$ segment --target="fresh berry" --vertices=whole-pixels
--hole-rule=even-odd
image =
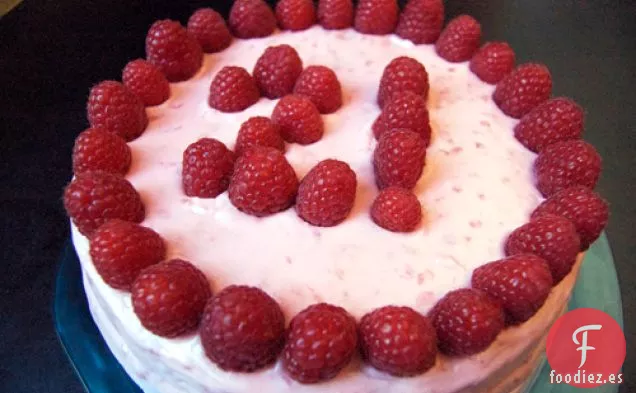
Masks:
[[[507,323],[516,324],[527,321],[541,308],[551,291],[553,282],[552,276],[546,261],[536,255],[528,254],[520,254],[486,264],[473,271],[472,278],[472,287],[481,290],[500,302],[506,313]]]
[[[496,84],[514,69],[515,63],[515,54],[512,48],[506,42],[489,42],[480,48],[471,59],[470,64],[470,70],[483,81],[490,84]]]
[[[582,251],[587,250],[592,243],[598,238],[608,222],[609,211],[607,202],[596,193],[587,187],[581,186],[575,186],[563,190],[551,196],[536,208],[532,215],[533,219],[548,213],[563,216],[572,222],[575,226],[580,238]]]
[[[87,113],[89,122],[92,127],[102,127],[109,131],[119,135],[127,141],[131,141],[141,135],[147,126],[148,120],[143,103],[139,97],[138,97],[122,84],[114,81],[103,81],[91,88],[87,105]]]
[[[359,0],[357,6],[355,14],[354,25],[355,29],[360,32],[365,34],[380,35],[390,34],[394,31],[398,21],[399,13],[399,8],[396,0]]]
[[[408,307],[386,306],[368,313],[361,319],[359,331],[363,358],[375,368],[395,376],[413,376],[425,372],[435,364],[437,352],[437,344],[436,333],[429,319]]]
[[[76,175],[72,182],[64,190],[64,205],[68,214],[81,233],[86,236],[90,236],[96,229],[107,221],[114,219],[120,219],[132,222],[141,222],[145,217],[145,210],[139,195],[130,183],[122,176],[101,171],[92,171]]]
[[[189,35],[187,31],[179,22],[170,20],[161,20],[154,23],[151,27],[146,38],[146,57],[149,63],[153,64],[162,71],[170,82],[177,82],[186,80],[194,76],[201,66],[203,59],[203,52],[201,47],[197,41],[193,36]]]
[[[244,68],[233,66],[226,66],[217,73],[210,86],[209,106],[222,112],[226,112],[230,113],[243,111],[258,101],[260,97],[260,93],[255,81],[252,77]]]
[[[330,68],[323,66],[309,66],[303,70],[298,78],[294,87],[294,94],[306,96],[315,104],[321,114],[328,114],[337,111],[342,105],[342,92],[341,85],[336,75]]]
[[[426,152],[426,146],[423,139],[416,133],[412,131],[404,129],[397,129],[386,133],[381,136],[375,149],[373,160],[376,182],[380,189],[392,186],[402,187],[410,190],[414,188],[422,173],[425,162]]]
[[[316,12],[312,0],[279,0],[275,9],[278,25],[284,30],[298,31],[307,29],[315,23],[316,19]]]
[[[130,62],[126,65],[122,73],[122,81],[125,86],[142,100],[145,106],[153,106],[158,105],[166,101],[170,95],[170,86],[168,81],[163,73],[158,68],[146,61],[141,59],[137,59]]]
[[[231,8],[229,16],[229,26],[233,33],[236,37],[246,39],[251,38],[264,37],[273,33],[276,28],[276,18],[273,12],[266,2],[262,0],[236,0]]]
[[[568,140],[580,139],[582,132],[584,120],[584,115],[583,111],[579,105],[569,99],[560,97],[549,100],[539,105],[522,117],[520,121],[516,126],[514,130],[515,136],[525,147],[534,152],[539,152],[552,143]]]
[[[373,203],[371,207],[371,219],[379,226],[393,232],[411,232],[417,228],[421,221],[422,217],[422,212],[421,205],[416,195],[406,189],[398,187],[389,187],[380,191]]]
[[[478,50],[481,38],[481,27],[478,21],[468,15],[460,15],[449,22],[440,35],[435,45],[435,48],[438,55],[449,62],[463,62],[471,59],[474,54]]]
[[[505,114],[511,117],[519,119],[550,98],[552,87],[552,81],[550,72],[543,64],[527,63],[517,67],[497,84],[493,97],[494,101]]]
[[[505,315],[502,308],[498,302],[482,291],[471,288],[463,288],[448,293],[436,304],[430,314],[431,320],[436,330],[439,348],[442,353],[454,356],[467,356],[481,352],[487,348],[496,338],[505,325]]]
[[[274,109],[272,115],[272,119],[280,128],[281,134],[284,140],[290,143],[297,143],[303,145],[310,144],[316,142],[322,138],[324,131],[324,125],[320,113],[314,104],[306,97],[292,94],[286,96],[279,100]]]
[[[393,98],[394,95],[400,95],[407,91],[410,91],[427,99],[429,90],[429,84],[427,72],[423,65],[413,58],[404,56],[393,59],[384,70],[381,78],[378,95],[378,104],[382,107]]]
[[[257,116],[249,119],[242,124],[239,130],[235,147],[235,154],[240,155],[249,148],[255,146],[261,146],[274,148],[284,153],[285,145],[281,135],[279,126],[270,119],[266,117]]]
[[[282,365],[287,374],[296,381],[307,384],[320,382],[334,378],[350,361],[357,349],[357,338],[356,323],[353,317],[342,308],[323,303],[310,306],[299,313],[291,320],[287,336],[287,341],[282,354]]]
[[[212,53],[219,52],[227,48],[231,44],[232,38],[224,19],[218,12],[210,8],[201,8],[194,12],[190,17],[187,24],[187,30],[190,35],[195,38],[205,53]]]
[[[86,172],[99,170],[124,175],[128,170],[131,163],[131,152],[129,147],[124,140],[118,135],[101,128],[90,128],[80,133],[77,138],[73,150],[73,170],[76,175]]]
[[[345,29],[350,27],[353,25],[354,13],[354,8],[352,0],[319,0],[317,12],[318,21],[324,29],[332,30]]]
[[[431,130],[428,110],[426,106],[426,102],[423,96],[416,94],[411,91],[405,91],[403,94],[395,95],[384,107],[381,113],[373,125],[373,130],[374,136],[378,139],[385,133],[395,129],[401,128],[408,129],[415,132],[421,136],[426,146],[429,145],[431,137]]]
[[[265,292],[257,288],[245,286],[229,286],[211,298],[205,308],[199,330],[202,345],[208,358],[224,370],[243,372],[251,372],[273,363],[283,347],[285,334],[284,317],[279,305]]]
[[[132,285],[131,294],[133,309],[143,326],[154,334],[165,337],[174,337],[194,331],[198,326],[205,306],[211,295],[209,283],[201,271],[187,261],[176,259],[148,267],[139,274]]]
[[[302,219],[313,225],[326,227],[335,226],[344,220],[352,210],[356,195],[357,182],[355,172],[344,162],[332,159],[327,159],[319,163],[309,171],[300,184],[296,204],[297,213]]]
[[[573,223],[561,216],[547,214],[535,218],[513,231],[508,237],[505,244],[505,251],[508,256],[520,254],[534,254],[545,260],[548,264],[555,284],[561,281],[571,270],[576,261],[580,248],[580,240]]]
[[[534,168],[537,179],[537,187],[544,196],[550,196],[563,189],[576,185],[586,186],[592,189],[596,186],[601,170],[601,157],[592,145],[582,140],[569,140],[554,143],[543,149],[536,159]]]
[[[129,290],[133,282],[142,270],[160,262],[164,259],[166,251],[163,239],[153,230],[134,223],[117,219],[112,219],[99,227],[90,238],[90,255],[96,270],[107,284],[114,288],[125,290]]]
[[[270,215],[285,210],[293,204],[298,190],[298,179],[293,169],[280,150],[268,147],[255,146],[247,150],[237,159],[229,188],[229,197],[232,204],[243,212],[259,217]]]
[[[182,183],[185,194],[192,197],[207,198],[214,198],[227,190],[232,173],[234,162],[234,153],[228,149],[222,142],[212,138],[203,138],[189,145],[183,153],[182,176]]]
[[[444,6],[442,0],[409,0],[402,11],[398,24],[395,31],[398,36],[411,41],[416,44],[431,44],[435,42],[440,35],[444,21]]]
[[[276,46],[268,47],[257,61],[253,71],[253,75],[257,85],[264,96],[271,99],[279,98],[291,93],[297,80],[303,69],[302,61],[294,48],[286,44]]]

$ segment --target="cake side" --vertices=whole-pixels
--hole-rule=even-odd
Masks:
[[[156,336],[144,328],[135,317],[129,296],[108,286],[97,273],[88,254],[88,241],[73,227],[73,242],[82,265],[83,279],[92,316],[113,353],[131,377],[148,393],[173,393],[185,391],[195,393],[212,392],[243,393],[255,386],[265,392],[342,392],[371,393],[387,391],[402,393],[508,393],[524,387],[542,361],[548,329],[565,311],[582,262],[583,254],[570,274],[554,287],[547,301],[537,314],[524,324],[504,330],[487,350],[476,355],[459,358],[439,356],[435,367],[424,374],[413,378],[396,378],[379,373],[368,366],[362,366],[358,357],[334,380],[317,385],[301,385],[287,378],[282,371],[279,362],[275,366],[252,374],[240,374],[219,370],[203,353],[198,335],[191,335],[175,339],[167,339]]]

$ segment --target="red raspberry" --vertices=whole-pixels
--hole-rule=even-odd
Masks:
[[[312,0],[279,0],[276,6],[275,10],[278,23],[282,30],[298,31],[307,29],[315,23],[316,19],[316,14]]]
[[[515,65],[515,54],[512,48],[506,42],[489,42],[484,45],[475,53],[470,62],[470,70],[483,81],[490,84],[496,84],[505,76],[513,70]]]
[[[583,130],[584,116],[583,110],[574,102],[566,98],[553,98],[539,105],[527,114],[523,116],[517,125],[514,130],[515,136],[525,147],[534,152],[539,152],[547,146],[553,143],[566,140],[580,139]]]
[[[283,368],[291,378],[302,383],[316,383],[334,378],[350,361],[356,351],[357,341],[356,323],[353,317],[342,308],[324,303],[319,303],[308,307],[295,316],[290,323],[287,338],[287,342],[283,350],[282,359]]]
[[[432,44],[438,39],[444,23],[444,6],[442,0],[409,0],[402,11],[396,30],[396,34],[417,44]]]
[[[367,314],[361,319],[359,329],[362,357],[375,368],[395,376],[411,376],[423,373],[435,365],[437,353],[437,342],[435,330],[428,318],[408,307],[386,306],[377,309]]]
[[[323,66],[309,66],[302,71],[294,87],[294,93],[308,97],[316,106],[321,114],[328,114],[337,111],[342,105],[342,92],[341,85],[336,75],[330,68]]]
[[[73,150],[73,170],[76,175],[81,173],[99,170],[124,175],[129,169],[131,162],[131,153],[130,149],[126,143],[121,137],[102,128],[90,128],[80,133],[77,138]]]
[[[593,146],[582,140],[569,140],[552,144],[543,149],[536,160],[534,168],[537,179],[537,187],[544,196],[550,196],[563,189],[576,185],[586,186],[592,189],[596,186],[601,170],[601,157]]]
[[[236,0],[231,8],[229,18],[229,26],[233,33],[236,37],[246,39],[251,38],[264,37],[273,33],[276,28],[276,18],[273,12],[266,2],[262,0]]]
[[[425,99],[420,95],[416,94],[411,91],[406,91],[402,94],[396,95],[387,103],[373,125],[373,130],[374,136],[378,139],[385,133],[398,128],[408,129],[420,135],[424,141],[426,146],[430,145],[431,130],[428,112]]]
[[[356,30],[364,34],[383,35],[392,33],[397,25],[399,14],[399,8],[396,0],[359,0],[356,10],[354,22],[354,26]]]
[[[98,171],[93,171],[76,175],[72,182],[64,190],[64,205],[67,212],[78,229],[84,236],[89,236],[100,226],[107,221],[113,219],[120,219],[133,222],[142,222],[145,216],[144,207],[138,193],[128,181],[119,175]]]
[[[141,135],[147,126],[148,120],[143,103],[139,98],[122,84],[114,81],[103,81],[91,88],[87,105],[87,113],[89,122],[92,127],[102,127],[112,132],[116,133],[129,142]]]
[[[217,73],[210,86],[209,106],[222,112],[241,112],[256,103],[260,97],[260,93],[255,81],[252,77],[244,68],[233,66],[226,66]]]
[[[288,95],[279,100],[274,109],[272,115],[272,119],[280,128],[283,139],[290,143],[298,143],[302,145],[306,145],[316,142],[322,138],[324,131],[324,124],[319,112],[315,105],[307,97],[296,95]]]
[[[97,271],[106,283],[116,289],[129,290],[133,282],[142,270],[161,261],[165,258],[166,251],[163,239],[152,229],[130,222],[117,219],[112,219],[99,227],[90,238],[90,255]]]
[[[407,91],[410,91],[422,96],[426,99],[428,97],[429,87],[428,75],[426,70],[423,65],[413,58],[404,56],[393,59],[385,69],[381,78],[378,95],[378,104],[382,107],[393,98],[393,95],[400,95]]]
[[[167,262],[151,266],[143,270],[134,281],[131,288],[133,309],[143,326],[154,334],[165,337],[174,337],[191,332],[197,329],[205,306],[211,295],[209,283],[201,271],[187,261],[175,259]]]
[[[402,187],[410,190],[414,188],[422,173],[425,162],[426,152],[426,146],[423,139],[419,135],[412,131],[404,129],[396,129],[381,136],[375,149],[373,160],[376,182],[380,189],[392,186]]]
[[[472,287],[483,291],[501,303],[506,313],[507,321],[511,324],[517,324],[527,321],[541,308],[551,291],[553,282],[552,276],[546,261],[536,255],[528,254],[520,254],[486,264],[473,271],[472,278]]]
[[[547,214],[536,218],[516,229],[510,234],[505,244],[505,252],[507,256],[519,254],[534,254],[545,260],[548,264],[555,284],[560,282],[571,270],[576,261],[580,248],[580,240],[573,223],[561,216]]]
[[[235,157],[233,152],[228,149],[222,142],[212,138],[203,138],[189,145],[183,153],[182,176],[182,183],[185,194],[192,197],[207,198],[215,198],[222,193],[227,190],[232,173]]]
[[[255,146],[262,146],[274,148],[284,153],[285,145],[280,133],[280,129],[270,118],[259,116],[250,118],[241,125],[238,134],[235,147],[235,154],[240,155],[249,148]]]
[[[305,176],[300,184],[296,201],[296,209],[299,216],[304,220],[313,225],[327,227],[334,226],[346,219],[353,207],[356,195],[357,182],[355,172],[344,162],[332,159],[327,159],[319,163]]]
[[[484,351],[496,338],[505,325],[505,315],[499,303],[480,290],[469,288],[463,288],[448,293],[438,302],[430,313],[430,317],[437,333],[439,350],[444,354],[458,356],[468,356]]]
[[[587,250],[592,243],[598,238],[608,221],[609,211],[607,202],[596,193],[587,187],[581,186],[575,186],[560,191],[550,197],[537,207],[532,214],[532,219],[547,214],[553,214],[563,216],[572,222],[575,226],[581,241],[581,251]]]
[[[526,63],[517,67],[509,74],[504,77],[497,85],[492,98],[502,111],[507,115],[514,118],[520,118],[528,113],[536,107],[550,98],[552,87],[552,81],[550,72],[544,65],[531,63]]]
[[[128,63],[123,70],[122,75],[122,81],[125,86],[142,100],[145,106],[153,106],[158,105],[166,101],[170,95],[170,86],[168,81],[163,73],[158,68],[146,61],[141,59],[137,59]]]
[[[197,41],[193,36],[189,35],[187,31],[179,22],[170,20],[161,20],[155,22],[150,28],[146,38],[146,57],[149,63],[153,64],[162,71],[170,82],[177,82],[186,80],[194,76],[201,66],[203,58],[203,52],[201,47]]]
[[[354,13],[354,8],[352,0],[319,0],[317,12],[318,20],[322,27],[329,30],[345,29],[350,27],[353,25]]]
[[[233,205],[243,212],[259,217],[270,215],[284,210],[290,207],[294,202],[298,188],[298,180],[294,170],[288,162],[282,152],[273,148],[257,146],[247,150],[237,159],[229,188],[229,198]]]
[[[373,203],[371,207],[371,217],[378,226],[393,232],[411,232],[415,230],[420,223],[422,218],[421,205],[416,195],[406,189],[398,187],[389,187],[380,191]]]
[[[254,79],[263,95],[268,98],[272,99],[281,97],[291,93],[297,80],[303,69],[302,61],[294,48],[284,43],[283,45],[268,47],[257,61],[253,71]]]
[[[468,15],[460,15],[449,22],[442,32],[437,41],[435,47],[437,54],[444,59],[450,62],[463,62],[471,59],[472,55],[478,50],[481,38],[481,27],[478,21]]]
[[[279,305],[265,292],[257,288],[245,286],[229,286],[211,298],[205,308],[199,331],[202,345],[208,358],[224,370],[243,372],[251,372],[266,366],[275,361],[283,346],[285,330],[284,317]]]
[[[219,52],[227,48],[231,44],[232,38],[224,19],[218,12],[210,8],[201,8],[194,12],[190,17],[187,24],[187,30],[190,35],[196,39],[205,53],[212,53]]]

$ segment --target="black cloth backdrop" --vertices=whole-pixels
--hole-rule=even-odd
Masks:
[[[9,393],[37,392],[78,393],[82,388],[65,357],[55,335],[52,319],[52,291],[59,253],[70,232],[60,199],[63,187],[71,175],[71,149],[75,136],[86,127],[85,102],[89,87],[102,79],[119,79],[121,70],[127,61],[144,55],[144,36],[150,24],[156,19],[169,17],[184,22],[196,8],[211,5],[226,14],[230,3],[223,1],[109,0],[26,0],[0,20],[0,211],[2,231],[0,238],[0,390]],[[636,194],[634,118],[636,53],[636,3],[628,0],[508,0],[470,1],[447,0],[447,18],[468,12],[481,20],[485,40],[507,40],[515,49],[519,62],[540,61],[548,65],[554,77],[554,94],[572,97],[587,110],[585,137],[596,146],[604,159],[604,171],[598,189],[611,203],[612,215],[608,230],[622,287],[629,355],[634,350],[636,293],[632,285],[636,270],[632,259],[636,252],[633,227],[636,222],[636,209],[632,198]],[[628,355],[622,393],[636,391],[636,364],[633,356]]]

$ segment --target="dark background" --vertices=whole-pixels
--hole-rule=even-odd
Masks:
[[[33,392],[78,393],[83,391],[57,340],[52,321],[52,290],[60,249],[70,233],[60,198],[64,186],[71,176],[71,149],[75,136],[86,127],[85,102],[90,85],[104,79],[119,79],[121,70],[128,60],[143,56],[144,36],[154,19],[169,17],[183,21],[197,8],[210,5],[226,13],[229,6],[224,1],[78,0],[27,0],[0,20],[0,251],[0,390],[9,393]],[[620,392],[636,392],[636,357],[632,355],[636,336],[636,292],[632,286],[636,271],[632,258],[636,253],[633,227],[636,223],[636,210],[632,199],[636,194],[634,107],[636,90],[636,2],[611,0],[521,0],[447,1],[447,18],[466,12],[481,20],[485,40],[505,39],[515,48],[519,62],[537,61],[546,63],[553,73],[555,95],[571,96],[587,110],[585,137],[597,147],[604,160],[604,172],[597,189],[610,201],[612,215],[608,230],[621,283],[629,358],[624,366],[625,380]]]

